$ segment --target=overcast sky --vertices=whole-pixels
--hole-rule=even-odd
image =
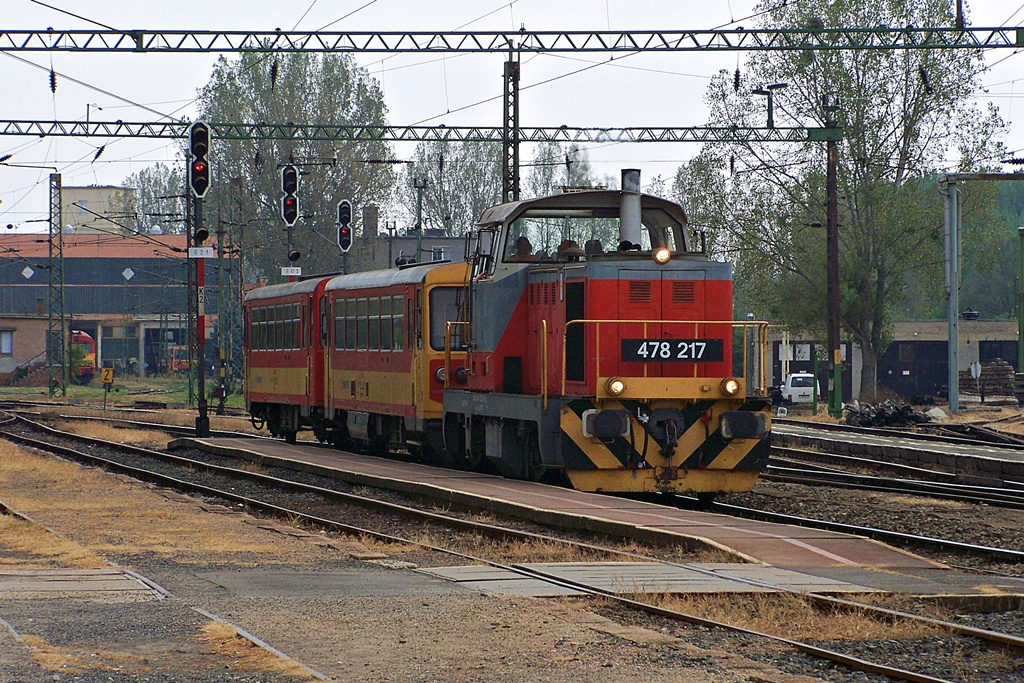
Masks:
[[[754,1],[630,0],[432,0],[300,0],[290,3],[255,0],[4,0],[3,25],[9,29],[97,29],[103,25],[117,29],[319,30],[413,31],[436,30],[625,30],[736,28],[749,25]],[[608,62],[601,54],[523,55],[522,60],[521,126],[697,126],[707,122],[702,97],[710,77],[720,69],[734,70],[746,53],[633,55],[581,71],[590,62]],[[88,109],[91,120],[158,121],[155,111],[173,118],[195,118],[194,96],[208,79],[217,54],[170,54],[0,53],[0,91],[3,95],[0,120],[84,120]],[[501,126],[502,55],[363,54],[356,59],[382,82],[391,123]],[[0,140],[0,155],[13,153],[10,163],[58,168],[64,185],[119,184],[126,176],[156,162],[174,163],[174,147],[169,141],[148,139],[7,138]],[[1003,48],[988,52],[980,102],[994,101],[1010,124],[1009,147],[1024,157],[1024,116],[1024,56]],[[14,224],[18,230],[44,230],[48,211],[47,182],[51,168],[28,169],[0,165],[0,225]],[[696,143],[591,145],[588,153],[598,172],[617,177],[619,168],[640,167],[645,183],[656,176],[671,177],[679,165],[699,151]],[[1024,26],[1024,5],[1015,0],[974,0],[970,4],[970,23],[976,27]],[[50,92],[48,71],[51,67],[59,73],[57,94]],[[412,145],[394,147],[397,157],[409,157]],[[90,163],[99,145],[107,144],[98,162]],[[527,160],[533,151],[526,146],[522,156]],[[797,123],[777,119],[779,126]]]

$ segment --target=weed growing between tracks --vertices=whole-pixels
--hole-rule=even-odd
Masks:
[[[226,536],[218,533],[205,523],[203,509],[193,504],[183,505],[171,495],[149,490],[135,482],[57,458],[35,455],[8,442],[0,441],[0,498],[16,509],[58,529],[64,520],[88,540],[89,548],[101,556],[134,555],[144,553],[179,556],[180,561],[187,562],[190,557],[202,558],[217,553],[227,561],[236,555],[276,551],[274,546],[242,535]],[[79,518],[97,520],[95,527],[82,527]]]
[[[109,567],[99,557],[71,541],[55,534],[40,526],[9,515],[0,514],[0,567],[11,567],[21,570],[36,570],[62,568],[96,569]]]
[[[55,428],[67,432],[86,437],[114,443],[130,444],[154,449],[163,450],[172,437],[166,433],[154,430],[139,429],[128,427],[116,427],[101,423],[85,422],[61,421],[56,424]]]
[[[313,679],[313,676],[296,662],[287,660],[257,646],[237,633],[228,625],[215,621],[211,621],[204,625],[197,640],[225,663],[224,668],[242,671],[260,671],[285,674],[300,679]]]
[[[643,561],[635,558],[568,545],[552,539],[499,539],[474,533],[450,532],[439,528],[417,531],[407,535],[408,543],[387,542],[363,534],[356,539],[369,550],[390,556],[422,554],[425,546],[440,548],[501,564],[553,562],[604,562]]]
[[[802,641],[912,639],[947,635],[945,630],[917,621],[903,619],[881,620],[875,615],[856,609],[837,609],[816,605],[799,595],[786,593],[766,593],[703,595],[640,594],[627,596],[637,601],[719,622],[760,632]]]
[[[149,670],[147,659],[139,655],[101,650],[55,646],[41,637],[35,635],[23,634],[23,639],[29,650],[30,656],[42,667],[48,670],[65,674],[83,674],[91,670],[99,670],[123,673],[129,670],[141,673]],[[54,680],[60,680],[56,675]]]

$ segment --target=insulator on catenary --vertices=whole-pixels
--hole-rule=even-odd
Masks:
[[[737,67],[734,74],[734,91],[737,92],[739,91],[741,75],[739,67]]]
[[[55,94],[57,87],[57,76],[55,71],[51,68],[49,75],[51,92]]]

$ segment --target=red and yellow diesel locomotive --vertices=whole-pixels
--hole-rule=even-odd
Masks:
[[[466,263],[423,263],[398,269],[319,278],[256,289],[246,297],[246,401],[254,422],[291,441],[299,429],[312,429],[318,439],[342,447],[407,450],[437,464],[473,469],[485,462],[506,476],[531,480],[559,473],[579,490],[691,492],[702,496],[749,489],[768,462],[771,406],[767,397],[765,323],[732,321],[731,267],[707,258],[701,236],[688,230],[683,209],[670,201],[628,191],[587,191],[508,203],[486,210],[474,234],[474,251]],[[624,187],[639,187],[638,179],[624,172]]]

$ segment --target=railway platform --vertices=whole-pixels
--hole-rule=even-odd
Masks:
[[[312,473],[354,483],[410,494],[439,497],[458,505],[575,530],[634,538],[642,542],[679,545],[690,548],[713,547],[727,551],[739,560],[842,582],[867,589],[927,595],[1001,596],[1024,595],[1024,579],[980,577],[963,574],[920,556],[869,539],[838,533],[736,518],[730,516],[504,478],[337,451],[313,445],[290,445],[279,441],[239,438],[182,438],[170,443],[168,449],[192,447],[223,455]]]

